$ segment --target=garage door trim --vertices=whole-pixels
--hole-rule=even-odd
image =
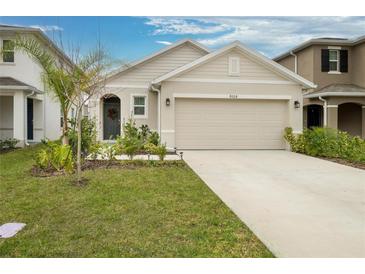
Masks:
[[[279,95],[254,95],[238,94],[234,93],[224,94],[192,93],[174,93],[173,96],[175,98],[191,98],[212,99],[233,99],[231,100],[238,99],[244,99],[265,100],[289,100],[293,98],[291,96]]]

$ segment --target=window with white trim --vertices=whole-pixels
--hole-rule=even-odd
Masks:
[[[12,41],[10,40],[2,40],[2,62],[7,63],[14,63],[14,46]]]
[[[136,117],[146,117],[146,108],[147,96],[143,96],[137,95],[139,96],[135,95],[137,96],[133,96],[133,115]]]
[[[339,59],[340,53],[339,55],[339,50],[335,50],[331,49],[329,51],[329,71],[333,71],[337,72],[340,71],[340,63]]]
[[[229,63],[228,74],[231,76],[239,76],[240,72],[240,58],[238,57],[229,57]]]

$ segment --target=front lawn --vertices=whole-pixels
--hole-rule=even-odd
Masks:
[[[80,187],[72,185],[70,176],[63,176],[43,178],[32,177],[29,171],[34,162],[34,155],[39,146],[15,151],[0,155],[0,224],[8,222],[23,222],[28,225],[13,238],[0,239],[0,257],[7,257],[272,257],[272,254],[258,239],[187,166],[121,168],[99,169],[85,171],[85,176],[90,180],[86,186]]]

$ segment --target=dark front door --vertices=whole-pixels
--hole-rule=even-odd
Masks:
[[[115,139],[117,135],[118,137],[120,134],[121,129],[120,112],[120,99],[117,97],[111,97],[109,98],[105,98],[104,100],[103,111],[103,139],[106,140]]]
[[[320,127],[322,126],[323,116],[323,107],[319,105],[309,105],[307,108],[307,119],[308,123],[307,127],[310,128],[316,127]]]
[[[27,139],[29,140],[33,140],[33,99],[31,99],[27,98]]]

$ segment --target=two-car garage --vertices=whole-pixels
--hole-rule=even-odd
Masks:
[[[288,100],[269,100],[225,99],[175,98],[175,137],[176,147],[180,149],[283,149],[285,145],[283,139],[283,130],[288,124]]]
[[[303,92],[316,86],[315,85],[271,60],[246,47],[237,41],[228,46],[204,56],[156,79],[151,83],[159,91],[161,111],[159,115],[160,119],[161,139],[169,148],[189,149],[285,149],[285,142],[283,136],[285,127],[291,127],[296,132],[302,132],[302,104]]]

